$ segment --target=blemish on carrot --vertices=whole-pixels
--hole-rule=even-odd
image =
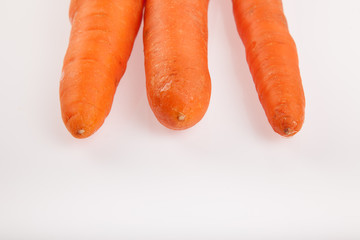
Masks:
[[[186,117],[183,113],[179,113],[178,117],[177,117],[179,121],[184,121]]]
[[[86,132],[85,131],[84,129],[79,129],[77,132],[77,134],[82,135]]]

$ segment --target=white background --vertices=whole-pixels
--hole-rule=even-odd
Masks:
[[[284,0],[284,6],[290,29],[298,47],[302,77],[307,101],[306,118],[303,128],[295,137],[287,139],[275,134],[268,123],[259,101],[245,60],[244,49],[235,27],[230,0],[211,0],[209,8],[209,66],[212,79],[212,98],[207,114],[199,124],[186,131],[171,131],[159,124],[152,113],[146,99],[143,59],[142,27],[136,40],[126,73],[119,85],[111,112],[101,129],[92,137],[82,140],[75,139],[68,133],[61,120],[58,93],[62,62],[68,43],[70,28],[68,13],[69,0],[2,0],[0,20],[0,62],[1,76],[0,99],[0,239],[130,239],[134,240],[241,239],[300,239],[360,239],[360,128],[360,79],[359,75],[360,55],[360,2],[356,0],[337,1],[323,0],[300,1]]]

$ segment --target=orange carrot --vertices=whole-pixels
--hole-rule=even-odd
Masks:
[[[207,110],[209,103],[211,91],[211,83],[208,69],[207,54],[207,40],[208,36],[207,23],[208,0],[147,0],[145,5],[144,26],[144,39],[145,65],[147,94],[150,106],[160,123],[169,128],[179,130],[191,127],[201,120]]]
[[[305,108],[305,100],[299,68],[297,52],[296,46],[289,32],[287,22],[283,12],[282,0],[233,0],[233,9],[238,31],[244,44],[246,51],[247,60],[259,97],[268,119],[273,129],[282,136],[292,136],[300,130],[303,124]]]
[[[143,0],[72,0],[69,13],[72,27],[68,49],[64,60],[62,76],[60,83],[60,100],[63,120],[67,128],[74,137],[79,138],[84,138],[93,134],[103,123],[111,108],[116,88],[120,79],[124,74],[129,56],[142,19]]]

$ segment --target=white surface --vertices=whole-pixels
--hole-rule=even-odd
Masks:
[[[102,128],[90,138],[83,140],[74,139],[66,130],[61,120],[58,96],[59,80],[63,58],[67,47],[70,25],[67,17],[69,1],[26,0],[3,0],[1,4],[0,26],[1,32],[0,56],[1,76],[0,101],[1,116],[0,187],[0,239],[175,239],[268,239],[360,239],[360,155],[359,150],[360,96],[359,62],[360,56],[360,2],[355,0],[340,1],[328,0],[299,1],[283,0],[291,32],[297,44],[307,103],[305,124],[301,132],[291,139],[282,138],[273,132],[259,103],[245,59],[243,47],[235,28],[230,1],[211,0],[209,12],[209,65],[213,87],[211,103],[205,118],[194,128],[181,132],[170,131],[157,122],[147,103],[143,62],[142,28],[137,38],[127,71],[118,88],[111,113]]]

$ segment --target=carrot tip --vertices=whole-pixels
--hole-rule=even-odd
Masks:
[[[184,114],[180,113],[179,113],[178,117],[177,117],[179,121],[184,121],[186,116]]]
[[[284,135],[285,137],[289,137],[295,135],[298,131],[295,130],[290,128],[285,128],[284,131]]]
[[[77,132],[78,135],[83,135],[85,132],[85,130],[83,129],[79,129]]]
[[[286,135],[290,135],[291,133],[291,129],[287,128],[285,128],[284,133]]]

